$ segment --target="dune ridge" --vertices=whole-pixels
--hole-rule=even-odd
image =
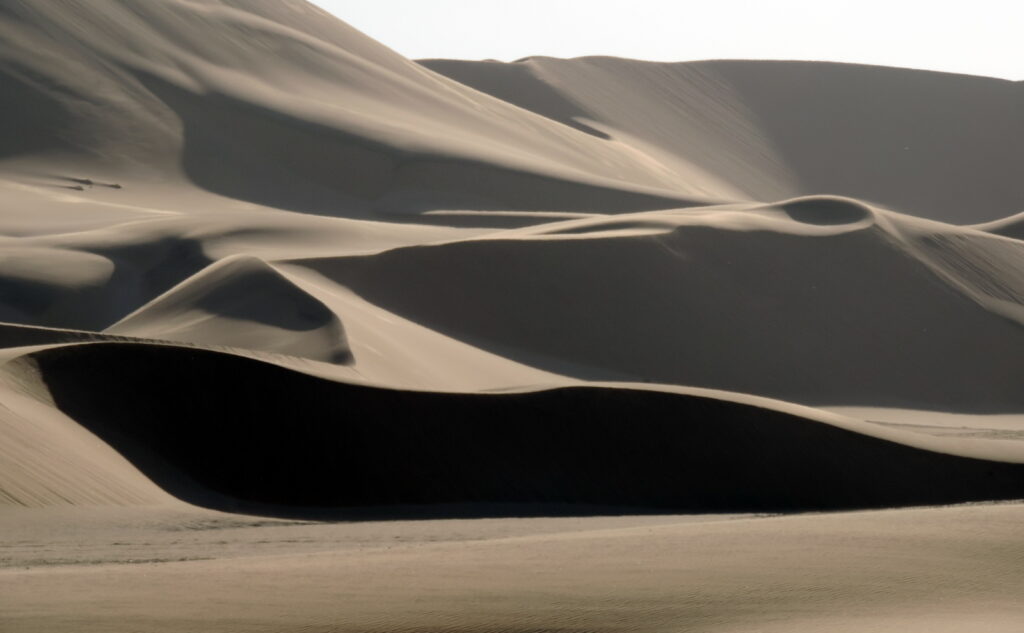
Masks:
[[[849,64],[730,60],[664,63],[608,58],[527,58],[514,63],[408,59],[304,0],[17,0],[0,3],[0,628],[4,633],[275,632],[562,633],[906,631],[1024,631],[1020,518],[1024,515],[1024,207],[1024,84],[978,77]]]
[[[403,421],[416,406],[448,415],[492,417],[510,401],[507,427],[531,428],[531,398],[567,399],[544,415],[575,425],[590,399],[659,407],[735,408],[797,436],[837,418],[823,409],[940,411],[983,427],[985,415],[1022,412],[1022,255],[1012,234],[1024,194],[1013,168],[1020,153],[1019,85],[982,78],[838,64],[721,61],[661,64],[606,58],[532,58],[513,64],[407,59],[302,0],[27,1],[0,6],[0,91],[0,194],[10,207],[0,220],[0,336],[11,376],[39,362],[56,403],[78,422],[126,421],[129,403],[160,402],[170,376],[98,399],[73,387],[117,373],[115,384],[139,382],[112,366],[152,357],[179,360],[184,373],[230,367],[273,392],[270,375],[306,390],[405,404],[388,414]],[[708,495],[655,491],[650,477],[619,486],[589,464],[582,470],[608,486],[574,497],[578,481],[541,467],[534,489],[555,480],[564,499],[690,507],[844,507],[1012,496],[1015,441],[990,450],[846,417],[836,451],[868,460],[879,449],[892,470],[863,495],[832,469],[836,501],[798,481],[823,465],[800,452],[775,485],[749,492],[734,472]],[[966,478],[931,495],[913,485],[885,494],[903,459],[934,475],[947,465]],[[21,418],[53,415],[48,433],[76,435],[46,397],[8,422],[8,435],[43,441]],[[246,403],[251,390],[235,391],[233,403],[217,400],[222,425],[247,416],[260,428],[277,428],[273,416]],[[386,503],[393,491],[381,496],[309,497],[317,503]],[[475,496],[466,467],[449,483],[467,499]],[[325,412],[299,402],[295,421],[300,427]],[[699,440],[722,448],[722,436],[702,426]],[[748,450],[732,470],[768,459]],[[559,449],[579,460],[578,446],[562,436]],[[186,378],[186,400],[207,393]],[[145,472],[172,490],[176,478]],[[991,486],[977,473],[1003,472]],[[704,485],[695,473],[681,488]],[[410,499],[442,499],[419,490]],[[38,491],[34,503],[60,496]]]
[[[968,251],[963,245],[985,238],[946,233],[909,218],[834,198],[804,198],[757,210],[720,207],[568,221],[450,242],[400,248],[370,255],[293,261],[350,288],[368,300],[445,333],[553,372],[568,362],[581,378],[681,384],[756,394],[813,405],[870,402],[895,406],[994,412],[1020,410],[1024,330],[1005,316],[1021,309],[1016,287],[1020,261],[992,259],[1019,256],[1010,240]],[[923,255],[920,244],[932,244]]]
[[[944,73],[838,63],[728,60],[675,63],[648,62],[606,57],[563,59],[533,57],[511,63],[446,60],[420,60],[425,67],[568,125],[584,124],[614,138],[637,139],[663,156],[688,159],[759,200],[825,193],[864,199],[909,214],[957,224],[974,224],[994,220],[1020,210],[1024,200],[1012,174],[1024,155],[1024,119],[1019,112],[1024,95],[1019,82]],[[984,179],[962,178],[964,173],[985,173]]]
[[[155,485],[123,456],[72,419],[60,413],[39,380],[35,367],[26,361],[6,364],[0,375],[0,390],[3,400],[0,410],[0,457],[4,465],[0,470],[0,512],[13,506],[31,508],[63,506],[157,505],[171,503],[171,497]]]
[[[173,341],[246,348],[341,363],[351,359],[341,321],[326,306],[296,287],[260,259],[239,255],[221,260],[179,284],[106,329],[110,333]]]
[[[1020,240],[1024,240],[1024,211],[998,220],[978,225],[975,228],[1014,239]]]
[[[186,500],[202,502],[205,488],[238,502],[234,508],[313,507],[480,503],[624,505],[692,511],[779,510],[864,507],[899,504],[945,503],[981,498],[1015,498],[1024,482],[1024,446],[1015,464],[926,451],[790,415],[731,402],[660,392],[580,386],[499,394],[454,394],[390,390],[321,380],[237,356],[123,343],[95,344],[42,351],[32,356],[57,406],[125,453],[161,484]],[[181,486],[185,481],[199,483],[199,489]]]
[[[544,200],[544,191],[570,206],[574,197],[601,194],[625,205],[649,205],[689,199],[687,182],[671,174],[661,174],[583,134],[430,73],[334,19],[308,10],[303,3],[169,1],[145,5],[111,0],[100,5],[77,2],[63,8],[42,3],[21,4],[8,10],[3,33],[14,44],[7,53],[3,83],[19,100],[41,102],[59,114],[56,134],[46,146],[21,149],[69,154],[103,164],[144,166],[148,170],[169,171],[180,158],[184,176],[204,188],[240,198],[313,212],[358,214],[390,205],[390,198],[413,198],[430,207],[460,199],[516,207]],[[462,187],[483,176],[490,182],[481,192],[445,190],[445,181],[457,180]],[[243,180],[221,160],[207,160],[211,152],[246,170]],[[90,108],[76,106],[93,93],[104,95]],[[73,65],[47,63],[58,55],[77,59]],[[341,177],[326,166],[336,161],[347,165]],[[303,140],[304,150],[290,155],[290,140]],[[524,183],[536,191],[516,198]],[[279,154],[268,163],[266,152]]]

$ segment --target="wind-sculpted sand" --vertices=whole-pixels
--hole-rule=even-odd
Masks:
[[[530,58],[512,63],[406,59],[302,0],[22,0],[0,8],[0,631],[1017,631],[1024,627],[1024,505],[1024,210],[1022,85],[997,79],[831,63],[718,61],[666,64],[607,58]]]

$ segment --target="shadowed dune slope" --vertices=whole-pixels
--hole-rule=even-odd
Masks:
[[[168,232],[149,232],[118,228],[70,233],[51,238],[24,238],[6,243],[0,251],[0,320],[30,325],[100,331],[210,263],[198,241]]]
[[[111,260],[100,255],[65,249],[14,246],[0,249],[0,321],[30,323],[42,325],[61,324],[66,321],[83,321],[79,315],[90,296],[102,291],[114,272],[115,266]]]
[[[644,147],[668,163],[682,157],[725,179],[756,199],[766,200],[798,195],[827,193],[861,198],[918,216],[960,224],[971,224],[993,220],[1024,208],[1024,187],[1017,173],[1024,159],[1024,84],[997,79],[893,68],[818,62],[733,61],[662,63],[601,57],[565,59],[534,57],[512,63],[423,59],[422,65],[473,87],[566,124],[591,128],[606,136]]]
[[[176,286],[105,330],[114,334],[206,345],[229,346],[291,355],[332,362],[344,362],[351,359],[342,325],[338,317],[319,301],[298,288],[263,261],[251,256],[234,256],[219,261]]]
[[[108,0],[51,3],[34,0],[0,8],[0,86],[7,95],[0,158],[60,156],[86,166],[184,176],[201,187],[234,198],[287,209],[337,216],[402,215],[437,209],[541,210],[617,212],[670,207],[697,201],[770,200],[805,194],[831,193],[862,198],[925,217],[964,224],[986,222],[1024,208],[1024,191],[1015,172],[1024,157],[1024,98],[1020,84],[985,78],[853,65],[787,62],[706,62],[663,64],[609,58],[531,59],[514,64],[428,60],[417,65],[303,1],[164,0],[148,3]]]
[[[1021,84],[945,74],[837,64],[765,62],[646,63],[606,58],[532,59],[513,64],[410,61],[302,0],[19,0],[0,5],[0,329],[0,450],[0,500],[8,504],[141,503],[156,498],[133,464],[185,500],[225,506],[232,497],[255,508],[484,502],[626,505],[696,510],[836,508],[1021,496],[1019,467],[978,460],[1014,453],[1014,439],[984,455],[906,438],[900,430],[788,404],[930,411],[962,416],[1024,412],[1024,243],[1017,239],[1024,200]],[[18,359],[34,353],[54,403]],[[749,395],[785,401],[782,412],[753,408]],[[734,393],[736,402],[699,398],[703,388]]]
[[[479,239],[391,250],[371,256],[296,261],[351,289],[377,305],[446,334],[531,365],[583,379],[645,381],[714,388],[815,405],[867,403],[882,406],[993,413],[1018,411],[1024,404],[1024,329],[1006,317],[1024,301],[1018,272],[1024,253],[1008,252],[999,260],[989,245],[920,229],[915,223],[882,214],[878,224],[864,205],[832,198],[807,198],[772,207],[782,218],[723,211],[638,214],[614,219],[566,222]],[[995,292],[1006,313],[985,309]],[[900,223],[902,237],[884,225]]]
[[[0,513],[5,506],[39,507],[61,505],[131,505],[165,503],[172,500],[111,447],[56,409],[30,363],[16,360],[16,366],[6,365],[0,372]]]
[[[991,462],[923,451],[789,415],[729,402],[652,391],[583,387],[503,394],[462,394],[398,391],[324,381],[249,359],[198,350],[127,344],[93,344],[48,350],[34,355],[44,381],[61,409],[118,449],[169,491],[184,498],[202,500],[201,486],[249,503],[292,506],[359,506],[475,502],[600,504],[698,510],[730,510],[838,508],[1020,497],[1024,492],[1024,465]]]
[[[417,65],[302,0],[165,0],[139,3],[122,0],[48,2],[33,0],[0,8],[0,33],[6,45],[0,56],[0,86],[13,101],[3,126],[41,132],[30,142],[18,133],[0,140],[0,158],[58,154],[83,164],[173,174],[181,168],[193,183],[217,193],[272,206],[331,215],[362,215],[374,211],[414,211],[455,205],[504,208],[560,208],[581,205],[655,209],[706,196],[704,182],[689,183],[689,174],[668,172],[599,139],[471,89]],[[483,182],[467,190],[452,183]]]

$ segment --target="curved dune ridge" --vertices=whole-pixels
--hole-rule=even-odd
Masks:
[[[528,58],[515,63],[409,60],[303,0],[0,0],[0,629],[3,633],[168,631],[506,632],[973,631],[1024,631],[1020,521],[1024,511],[1024,113],[1021,82],[850,64],[756,61],[658,63],[608,58]]]
[[[532,57],[512,63],[422,59],[424,66],[475,88],[572,126],[582,122],[615,140],[643,147],[666,162],[687,160],[760,200],[807,194],[837,194],[872,201],[911,214],[961,225],[995,220],[1024,208],[1024,193],[1013,183],[1017,166],[1024,157],[1024,118],[1020,113],[1022,83],[998,79],[838,63],[727,60],[678,63],[659,63],[603,57],[568,59]],[[984,178],[962,177],[966,174],[985,174]]]
[[[47,106],[57,130],[39,135],[40,147],[14,146],[11,151],[56,151],[114,166],[139,163],[165,171],[180,160],[186,178],[215,192],[275,206],[335,215],[444,206],[453,203],[517,208],[601,205],[647,208],[704,196],[677,174],[663,173],[591,137],[431,73],[304,2],[169,1],[142,4],[120,1],[58,5],[43,2],[21,3],[8,9],[2,32],[9,46],[0,82],[18,103]],[[56,55],[72,60],[65,64],[51,63]]]
[[[223,259],[184,281],[105,330],[110,333],[148,338],[244,348],[304,357],[331,362],[346,362],[350,356],[341,322],[325,305],[296,287],[264,262],[251,256],[239,255]]]
[[[774,199],[803,194],[833,193],[866,199],[935,219],[971,224],[995,219],[1024,207],[1014,168],[1023,152],[1018,84],[991,79],[838,64],[728,62],[661,64],[604,58],[569,60],[534,58],[512,65],[465,62],[411,62],[302,1],[169,0],[145,4],[113,0],[100,3],[19,3],[6,9],[2,30],[7,46],[0,72],[3,89],[20,108],[3,123],[18,131],[0,155],[55,154],[108,167],[176,171],[198,186],[239,199],[323,214],[414,213],[431,209],[530,209],[620,212],[697,200]],[[976,168],[988,174],[984,185],[958,176]]]
[[[32,357],[57,406],[131,458],[154,479],[184,499],[202,503],[207,489],[243,503],[240,508],[275,506],[352,506],[480,503],[630,505],[699,511],[722,510],[840,508],[1016,497],[1024,485],[1024,466],[926,451],[795,416],[723,400],[621,388],[577,387],[495,394],[400,391],[326,381],[240,357],[196,350],[114,343],[68,347],[37,353]]]
[[[47,391],[39,382],[37,373],[29,363],[20,361],[0,369],[0,392],[3,402],[0,406],[0,501],[0,507],[40,507],[70,505],[137,505],[166,503],[171,498],[105,442],[56,409]]]
[[[755,394],[813,405],[870,403],[887,406],[986,412],[1019,411],[1023,405],[1020,376],[1024,376],[1024,330],[982,301],[990,287],[1015,288],[1024,259],[971,266],[970,252],[933,228],[893,214],[872,211],[860,203],[825,197],[789,200],[757,211],[722,209],[648,213],[611,219],[574,220],[454,242],[400,248],[373,255],[293,261],[404,317],[526,363],[584,378],[692,385]],[[1007,306],[1020,306],[1021,294],[1007,291],[999,296]],[[989,246],[977,252],[996,254]]]
[[[0,502],[6,506],[178,504],[166,491],[194,504],[277,513],[371,505],[496,503],[721,510],[842,508],[1024,497],[1018,460],[1024,410],[1024,256],[1017,213],[1024,205],[1020,84],[984,78],[844,64],[722,61],[667,64],[605,58],[531,58],[515,63],[408,60],[302,0],[26,0],[0,5],[0,250]]]
[[[1014,239],[1020,240],[1024,240],[1024,211],[1011,216],[976,226],[975,228]]]

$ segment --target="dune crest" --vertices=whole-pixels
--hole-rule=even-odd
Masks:
[[[56,453],[33,449],[3,490],[11,502],[59,503],[57,476],[110,482],[111,493],[68,487],[67,498],[146,502],[149,493],[109,458],[115,447],[167,490],[261,503],[332,505],[493,501],[652,504],[678,508],[818,508],[1009,497],[1017,490],[1016,436],[991,451],[929,435],[825,411],[936,410],[970,421],[991,440],[986,416],[1024,413],[1024,252],[1013,237],[1024,192],[1015,170],[1021,150],[1018,84],[980,78],[840,64],[722,61],[664,64],[607,58],[531,59],[512,63],[411,61],[302,0],[24,1],[0,8],[0,93],[0,196],[9,208],[0,221],[0,358],[16,377],[35,361],[42,367],[41,405],[11,411],[4,433],[26,446],[58,434]],[[345,449],[432,466],[408,441],[414,437],[460,470],[428,490],[404,485],[412,470],[396,467],[392,482],[344,493],[360,461],[322,466],[326,483],[306,498],[283,478],[270,485],[244,468],[244,481],[199,477],[198,453],[174,454],[177,475],[143,466],[165,437],[143,437],[134,420],[151,418],[172,429],[174,410],[229,440],[240,422],[262,430],[260,446],[273,448],[288,424],[306,430],[286,451],[347,436]],[[621,429],[592,408],[599,401],[622,413],[635,403],[657,428],[634,451],[678,447],[645,477],[623,477],[621,487],[577,452],[588,446],[615,462]],[[834,469],[814,491],[801,481],[823,466],[808,442],[820,439],[851,461],[879,459],[888,474],[860,489]],[[180,399],[211,405],[195,413],[157,405],[173,380],[148,364],[207,375],[202,385],[183,375]],[[298,402],[293,413],[253,404],[275,389],[272,377],[331,406]],[[783,468],[745,442],[747,436],[802,447]],[[410,420],[417,412],[458,418],[434,430],[472,455],[452,452]],[[741,445],[724,471],[679,447],[688,436],[714,453]],[[948,468],[964,481],[934,493],[923,492],[921,476]],[[97,430],[108,449],[60,461],[92,436],[70,419]],[[781,469],[772,486],[755,487],[742,463]],[[703,420],[682,428],[668,424],[663,408]],[[524,443],[549,434],[554,445],[530,457]],[[345,398],[378,412],[347,419]],[[320,460],[281,455],[281,463],[316,469]],[[467,446],[508,442],[489,459]],[[599,421],[600,437],[580,438],[587,416]],[[687,476],[668,475],[671,460],[691,463]],[[727,409],[751,424],[726,430]],[[92,393],[132,382],[134,394]],[[25,483],[32,469],[45,474],[35,488]],[[559,450],[572,469],[553,466]],[[536,458],[535,470],[514,463]]]
[[[1024,483],[1024,444],[1014,464],[967,458],[910,447],[816,421],[728,401],[659,392],[583,386],[496,394],[452,394],[378,389],[319,380],[245,358],[193,350],[123,344],[96,344],[48,351],[33,356],[58,406],[136,461],[159,482],[186,500],[202,502],[205,488],[255,508],[311,508],[423,504],[498,503],[660,507],[690,511],[781,510],[954,502],[981,496],[991,499],[1015,497]],[[228,374],[235,379],[209,389]],[[191,479],[198,488],[182,488]],[[166,390],[180,397],[160,397]]]
[[[303,357],[343,364],[351,359],[341,320],[320,302],[299,289],[263,261],[253,257],[239,255],[223,259],[182,282],[105,330],[113,334],[219,346],[236,347]]]
[[[907,631],[1024,631],[1021,521],[1024,505],[1024,126],[1021,82],[851,64],[735,60],[665,63],[609,58],[527,58],[514,63],[408,59],[304,0],[0,0],[0,629],[4,633],[101,632],[561,633]]]
[[[975,228],[1014,239],[1020,240],[1024,240],[1024,211],[1005,218],[987,223],[976,225]]]
[[[123,456],[110,447],[108,442],[94,435],[58,410],[40,379],[37,366],[29,361],[23,360],[8,364],[0,372],[0,456],[0,514],[14,507],[33,508],[57,506],[99,506],[156,505],[173,503],[172,497],[155,485]]]
[[[369,301],[449,335],[550,371],[570,371],[576,378],[680,384],[756,394],[813,405],[873,403],[878,405],[997,412],[1017,411],[1022,405],[1019,376],[1024,375],[1024,331],[1001,311],[1021,308],[1015,289],[1018,266],[970,266],[969,251],[936,246],[938,254],[920,249],[922,243],[946,244],[951,239],[944,230],[858,203],[832,198],[807,198],[759,207],[647,213],[604,219],[568,221],[452,242],[401,248],[371,255],[294,261],[350,288]],[[980,299],[998,291],[1003,308]]]
[[[562,59],[533,57],[513,63],[422,59],[423,66],[570,126],[584,120],[614,136],[619,130],[672,160],[690,161],[756,199],[765,200],[812,194],[834,194],[867,200],[912,215],[959,224],[974,224],[999,218],[1024,208],[1024,196],[1014,173],[1024,154],[1024,118],[1020,114],[1022,84],[1005,80],[913,70],[838,63],[728,60],[676,63],[649,62],[605,57]],[[983,179],[963,176],[984,173]]]

